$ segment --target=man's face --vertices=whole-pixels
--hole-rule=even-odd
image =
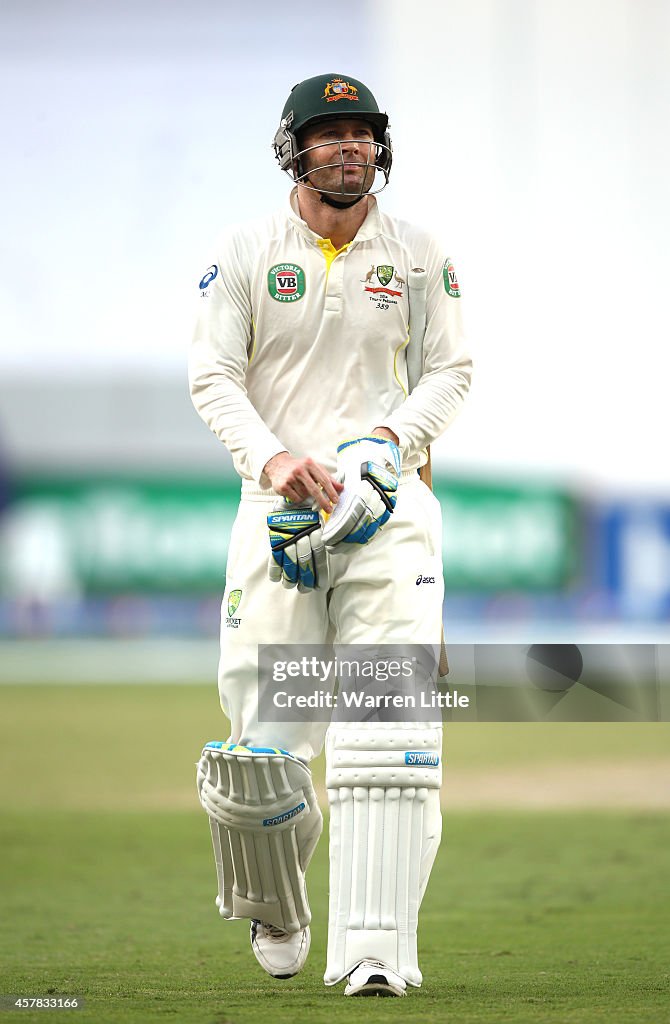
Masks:
[[[301,135],[300,150],[310,150],[301,157],[302,167],[309,175],[308,183],[320,191],[337,194],[358,194],[369,191],[374,181],[375,173],[375,145],[372,127],[362,119],[336,118],[306,129]]]

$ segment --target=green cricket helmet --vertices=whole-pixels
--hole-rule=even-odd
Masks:
[[[378,188],[370,191],[374,193],[382,190],[388,182],[392,161],[392,146],[388,128],[388,116],[380,111],[372,92],[361,81],[340,75],[318,75],[294,86],[283,108],[280,125],[273,141],[274,150],[281,169],[297,182],[313,188],[309,183],[301,159],[307,151],[300,144],[300,133],[306,128],[331,119],[355,118],[367,122],[371,126],[376,144],[373,163],[375,171],[383,173],[384,183]],[[342,189],[331,194],[362,198],[364,192],[345,192],[343,178]],[[324,166],[343,166],[342,153],[340,149],[340,162]]]

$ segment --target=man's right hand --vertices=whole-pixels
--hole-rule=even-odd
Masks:
[[[264,472],[270,480],[273,491],[292,502],[299,503],[310,497],[314,499],[318,507],[329,515],[332,511],[344,486],[322,466],[309,457],[295,458],[287,452],[280,452],[269,460],[264,468]]]

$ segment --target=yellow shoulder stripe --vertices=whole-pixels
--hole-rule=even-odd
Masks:
[[[406,339],[396,350],[394,356],[394,376],[401,388],[406,399],[408,397],[408,393],[398,373],[398,362],[397,362],[399,353],[404,352],[406,349],[410,339],[408,334]]]

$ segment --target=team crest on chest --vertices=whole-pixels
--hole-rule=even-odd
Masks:
[[[364,285],[364,291],[369,294],[370,301],[376,302],[378,308],[387,308],[391,305],[397,305],[397,301],[403,294],[403,287],[407,284],[405,280],[392,264],[376,265],[372,264],[361,281]]]
[[[302,298],[305,292],[305,275],[303,269],[297,265],[290,263],[283,263],[272,266],[268,273],[267,280],[269,293],[274,300],[282,302],[293,302]]]

